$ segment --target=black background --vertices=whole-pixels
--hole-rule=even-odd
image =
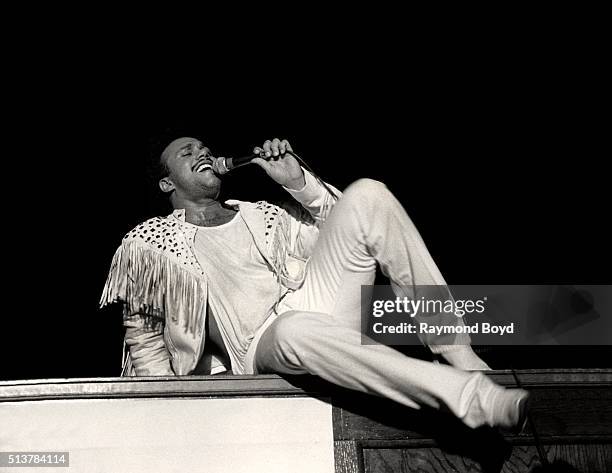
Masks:
[[[341,189],[360,176],[383,180],[401,201],[416,224],[449,284],[610,284],[608,171],[609,145],[604,124],[600,65],[582,51],[538,49],[525,56],[509,48],[472,54],[459,50],[417,62],[409,51],[346,49],[338,46],[323,57],[264,56],[267,60],[241,63],[233,56],[215,68],[206,55],[189,59],[144,59],[136,53],[126,58],[77,55],[65,58],[44,54],[6,89],[5,168],[5,305],[0,379],[118,376],[123,332],[118,308],[98,309],[98,302],[113,253],[124,234],[140,221],[168,210],[145,174],[148,162],[169,139],[184,135],[200,138],[216,155],[241,156],[270,137],[286,138],[318,174]],[[495,367],[608,366],[609,349],[563,348],[484,350],[483,356]],[[225,184],[224,196],[249,200],[276,198],[280,192],[261,170],[251,165],[236,172]]]

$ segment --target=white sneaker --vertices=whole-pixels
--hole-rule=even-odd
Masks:
[[[496,393],[493,403],[492,426],[517,434],[522,432],[526,425],[530,395],[528,391],[521,389],[504,389],[503,391]]]

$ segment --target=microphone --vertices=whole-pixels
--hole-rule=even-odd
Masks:
[[[244,156],[235,158],[229,158],[221,157],[215,160],[213,165],[213,169],[217,174],[222,175],[227,173],[233,169],[249,164],[254,158],[261,157],[264,159],[266,159],[262,152],[262,157],[258,154],[252,154],[248,156]]]

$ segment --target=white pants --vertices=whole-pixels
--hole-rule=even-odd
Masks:
[[[270,372],[293,374],[310,373],[344,387],[386,397],[414,408],[422,404],[436,408],[444,406],[473,428],[488,423],[494,391],[503,389],[479,372],[469,372],[408,357],[384,345],[362,345],[361,340],[361,285],[373,284],[378,261],[384,274],[390,278],[396,295],[403,296],[401,286],[424,285],[445,285],[444,280],[418,232],[401,205],[383,183],[363,178],[350,185],[336,204],[322,228],[313,254],[308,264],[305,282],[301,289],[289,297],[285,307],[289,310],[267,321],[253,341],[246,360],[246,369],[261,373]],[[439,352],[449,348],[431,345],[432,351]],[[455,343],[469,343],[469,338],[460,338]]]

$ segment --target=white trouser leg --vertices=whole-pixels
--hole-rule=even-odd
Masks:
[[[443,405],[470,427],[494,424],[492,398],[498,392],[504,390],[479,372],[469,372],[408,357],[393,349],[383,345],[362,345],[360,332],[345,326],[335,324],[327,314],[296,311],[290,311],[281,315],[266,329],[258,343],[255,355],[256,373],[274,372],[292,374],[311,373],[340,386],[389,398],[410,407],[417,408],[422,404],[438,409]]]
[[[432,258],[416,228],[401,205],[384,184],[370,179],[360,179],[348,187],[324,224],[309,263],[304,284],[300,291],[298,306],[291,308],[329,314],[339,324],[360,330],[360,319],[361,285],[368,285],[374,282],[377,261],[384,274],[390,278],[394,292],[399,296],[414,296],[405,292],[416,286],[445,286],[446,282]],[[421,340],[435,352],[439,352],[438,345],[462,344],[468,345],[470,340],[467,334],[438,336],[430,336]],[[448,313],[444,323],[463,325],[461,318]]]
[[[428,285],[445,285],[444,279],[432,259],[421,237],[401,205],[383,184],[364,178],[349,186],[323,226],[308,267],[305,282],[294,301],[296,312],[283,313],[263,334],[256,349],[255,364],[258,372],[311,373],[342,386],[387,397],[414,408],[420,403],[435,407],[443,404],[468,425],[475,426],[490,423],[490,408],[487,404],[493,391],[502,389],[480,373],[471,373],[410,358],[388,347],[377,345],[362,345],[360,329],[361,311],[361,285],[373,283],[377,261],[398,291],[401,286]],[[470,343],[467,336],[459,335],[455,343]],[[452,316],[457,324],[462,324],[461,319]]]

